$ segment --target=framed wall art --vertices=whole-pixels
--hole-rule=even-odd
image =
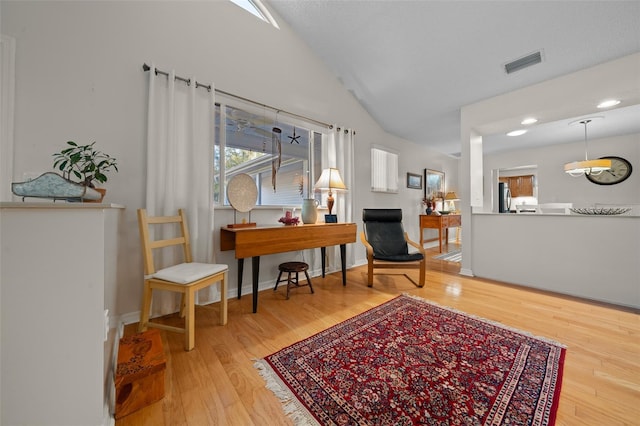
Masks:
[[[443,198],[445,189],[445,174],[444,172],[428,169],[424,169],[424,177],[425,181],[424,190],[424,198]]]
[[[422,177],[420,174],[408,173],[407,174],[407,188],[418,189],[422,189]]]

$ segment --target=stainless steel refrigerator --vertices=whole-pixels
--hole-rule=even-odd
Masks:
[[[511,206],[511,193],[509,188],[508,183],[502,182],[498,182],[498,201],[499,213],[506,213],[510,212]]]

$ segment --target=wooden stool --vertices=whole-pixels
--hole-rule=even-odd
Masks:
[[[287,292],[286,299],[289,299],[289,292],[291,287],[300,287],[309,286],[311,290],[311,293],[314,293],[310,278],[308,274],[308,264],[301,262],[287,262],[279,265],[279,273],[274,290],[276,291],[279,283],[285,281],[285,279],[281,279],[283,273],[286,272],[288,275],[286,279],[287,285]],[[299,283],[298,274],[303,271],[307,280],[307,284],[301,285]],[[293,273],[295,273],[295,278],[291,278]]]

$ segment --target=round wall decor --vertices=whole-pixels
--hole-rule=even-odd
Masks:
[[[605,156],[600,159],[609,159],[611,162],[611,169],[605,171],[597,175],[586,175],[586,178],[593,183],[601,185],[612,185],[620,183],[627,179],[632,174],[632,166],[630,162],[623,158],[615,156]]]
[[[255,182],[251,176],[247,174],[238,174],[230,179],[227,185],[227,197],[231,205],[236,211],[243,212],[247,212],[253,209],[256,205],[258,194],[258,190]]]

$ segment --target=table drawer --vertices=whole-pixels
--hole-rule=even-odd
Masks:
[[[455,215],[451,216],[443,217],[443,226],[450,227],[456,227],[461,226],[461,216],[459,215]]]

